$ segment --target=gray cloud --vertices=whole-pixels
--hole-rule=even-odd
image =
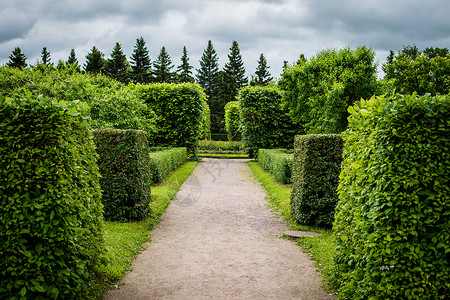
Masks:
[[[75,49],[78,59],[82,63],[86,54],[95,44],[108,58],[116,42],[121,43],[127,56],[131,56],[136,38],[143,36],[150,51],[151,58],[155,59],[162,46],[166,47],[175,65],[179,64],[183,45],[187,47],[191,64],[196,67],[208,40],[212,41],[218,53],[221,66],[225,64],[231,43],[235,40],[239,42],[248,76],[255,71],[259,54],[264,52],[274,76],[278,77],[284,60],[295,61],[301,53],[309,57],[326,48],[365,45],[373,47],[380,62],[384,61],[389,50],[399,50],[404,45],[416,44],[420,48],[433,47],[449,47],[450,7],[445,0],[400,0],[396,1],[378,0],[359,1],[351,0],[212,0],[167,0],[163,1],[149,0],[68,0],[64,1],[42,0],[3,0],[0,10],[0,64],[6,63],[14,47],[21,47],[31,65],[37,61],[44,46],[51,52],[52,61],[66,60],[71,48]]]

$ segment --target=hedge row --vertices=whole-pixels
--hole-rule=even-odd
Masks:
[[[89,291],[103,252],[103,227],[101,194],[98,176],[97,157],[90,127],[89,108],[85,103],[68,101],[55,101],[44,97],[34,98],[29,91],[24,98],[7,98],[0,96],[0,247],[0,299],[69,299],[84,298]]]
[[[99,156],[98,163],[101,175],[100,182],[103,194],[102,199],[104,206],[104,215],[106,219],[120,221],[139,220],[148,214],[150,210],[152,174],[150,164],[147,136],[144,131],[132,130],[103,129],[94,131],[95,142]]]
[[[438,96],[395,95],[370,98],[367,102],[362,100],[348,109],[351,114],[345,138],[344,158],[338,191],[339,196],[334,227],[336,238],[337,255],[335,259],[336,277],[340,286],[340,298],[345,299],[447,299],[450,294],[450,127],[450,96]]]
[[[153,152],[149,154],[150,160],[150,166],[153,176],[153,182],[161,182],[169,173],[177,168],[186,161],[188,157],[187,150],[185,147],[180,147],[176,148],[159,151]]]
[[[206,101],[206,96],[202,89],[199,85],[190,83],[178,84],[157,83],[148,85],[136,86],[138,96],[158,115],[156,123],[157,132],[151,137],[149,141],[151,145],[164,145],[178,147],[186,147],[189,153],[195,152],[198,140],[208,134],[209,128],[206,128],[205,122],[209,124],[209,110]]]
[[[258,87],[245,87],[241,89],[238,96],[241,113],[243,140],[250,157],[257,155],[258,149],[263,148],[267,149],[280,148],[291,148],[294,141],[294,135],[300,133],[297,125],[295,125],[288,113],[283,107],[281,99],[282,93],[278,89],[271,87]]]
[[[292,171],[293,155],[291,151],[284,149],[258,149],[258,162],[262,167],[268,171],[279,181],[285,184],[291,183],[291,175]]]
[[[319,134],[317,135],[310,135],[296,136],[294,147],[294,156],[292,174],[292,179],[293,187],[291,199],[291,208],[293,217],[301,224],[324,227],[331,227],[334,221],[335,207],[338,197],[336,191],[338,184],[342,157],[343,141],[341,135],[333,134]]]
[[[225,125],[227,136],[229,141],[241,141],[242,139],[241,116],[240,117],[241,111],[238,101],[229,101],[225,106]]]

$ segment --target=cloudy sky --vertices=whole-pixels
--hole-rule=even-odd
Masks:
[[[221,68],[228,61],[229,48],[235,39],[239,44],[248,76],[255,72],[260,52],[266,56],[272,75],[279,78],[284,60],[294,62],[302,52],[307,58],[326,48],[354,47],[365,44],[375,49],[377,62],[384,63],[390,49],[396,51],[414,43],[420,50],[430,46],[450,48],[450,2],[445,0],[208,0],[35,0],[0,0],[0,64],[6,63],[14,47],[20,47],[27,57],[27,63],[34,64],[40,59],[42,48],[46,46],[51,55],[51,61],[66,60],[73,47],[80,63],[84,63],[85,56],[94,45],[109,58],[116,41],[121,44],[126,55],[130,57],[137,39],[141,36],[146,40],[152,62],[164,45],[175,65],[179,65],[183,46],[187,47],[191,65],[199,69],[199,60],[210,39],[218,54]]]

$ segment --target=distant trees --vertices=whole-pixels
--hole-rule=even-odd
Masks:
[[[233,41],[230,48],[230,52],[228,55],[228,62],[225,64],[224,69],[225,73],[231,78],[231,83],[234,85],[232,90],[233,94],[233,98],[236,98],[238,90],[248,84],[248,79],[245,75],[245,69],[238,43],[237,41]],[[233,100],[235,99],[230,99]]]
[[[128,70],[129,64],[120,44],[117,42],[111,54],[111,58],[106,61],[104,68],[105,74],[121,82],[125,83],[129,81]]]
[[[8,66],[21,69],[25,68],[27,66],[26,61],[26,55],[22,53],[20,48],[18,47],[16,47],[12,52],[12,53],[9,57],[9,61],[7,64]]]
[[[170,56],[167,52],[164,46],[161,49],[159,54],[157,58],[153,63],[153,68],[154,82],[169,83],[173,82],[174,80],[174,73],[170,70],[172,70],[174,66],[171,60]]]
[[[41,54],[41,59],[43,64],[47,66],[49,65],[51,58],[50,59],[50,54],[47,50],[47,47],[43,47]]]
[[[151,61],[149,56],[149,52],[144,41],[143,37],[141,37],[136,40],[136,42],[133,53],[131,57],[131,66],[132,70],[130,74],[131,80],[136,83],[149,83],[151,80]]]
[[[273,80],[273,78],[268,70],[269,66],[267,65],[267,61],[263,54],[261,53],[258,61],[258,65],[256,70],[255,72],[255,76],[252,76],[252,81],[251,79],[250,85],[255,86],[265,86],[269,84],[269,82]]]
[[[84,65],[84,71],[92,73],[97,74],[102,72],[104,67],[104,54],[98,50],[94,45],[92,49],[86,56],[86,61]]]
[[[68,58],[67,63],[67,64],[72,65],[74,65],[78,66],[78,61],[76,57],[75,50],[73,49],[72,48]]]
[[[189,58],[187,54],[187,50],[185,45],[183,48],[183,53],[181,59],[181,63],[177,68],[177,80],[179,83],[188,82],[194,82],[194,78],[192,76],[192,71],[193,67],[189,64]]]

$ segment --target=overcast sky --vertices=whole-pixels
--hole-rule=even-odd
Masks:
[[[210,39],[218,53],[220,68],[226,63],[230,46],[234,40],[238,42],[248,76],[254,73],[260,53],[266,56],[272,75],[279,78],[284,60],[293,63],[302,52],[307,57],[314,56],[318,51],[329,48],[354,47],[364,45],[372,47],[380,64],[384,62],[390,49],[396,51],[414,43],[421,50],[427,47],[450,47],[450,1],[446,0],[254,0],[46,0],[0,0],[0,64],[7,63],[14,47],[20,47],[27,57],[27,63],[34,64],[40,59],[42,48],[46,46],[51,55],[51,63],[67,59],[73,47],[80,64],[84,63],[86,55],[94,45],[108,58],[116,42],[120,43],[129,60],[138,37],[142,36],[145,40],[153,62],[164,45],[175,65],[179,65],[183,46],[187,47],[191,65],[198,70],[200,58]]]

